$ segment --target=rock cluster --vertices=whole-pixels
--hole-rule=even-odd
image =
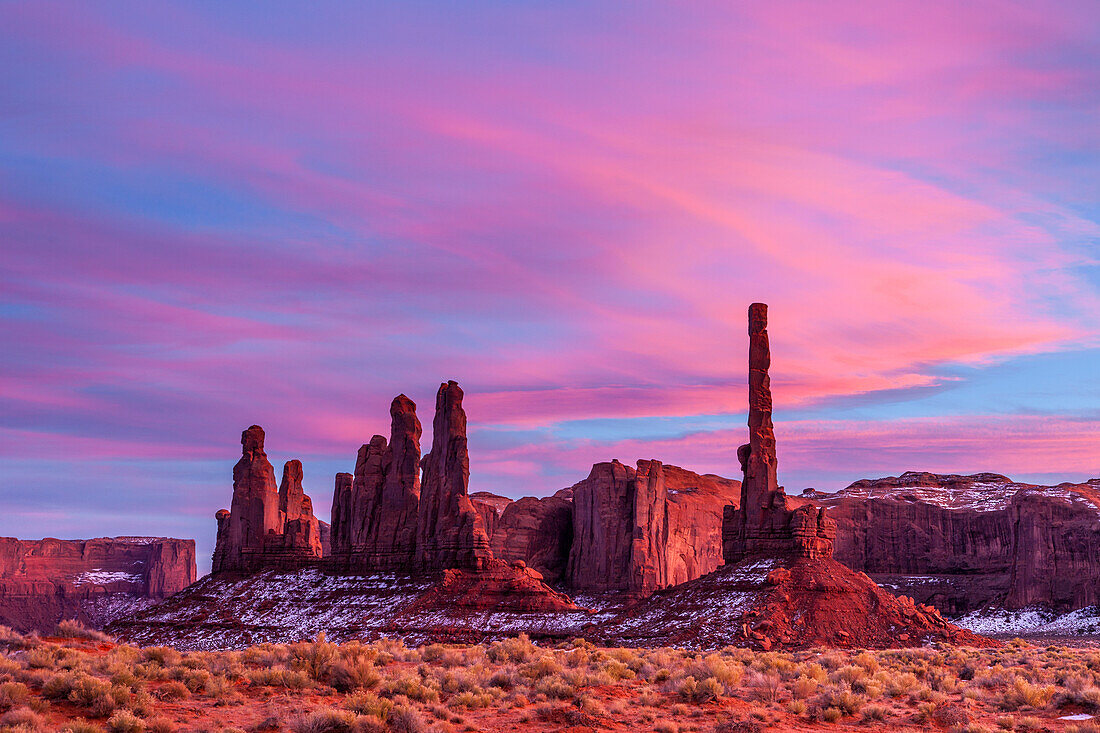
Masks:
[[[313,513],[312,502],[302,489],[302,464],[295,459],[284,464],[281,485],[276,489],[274,470],[264,450],[265,433],[261,427],[253,425],[242,433],[242,457],[235,466],[231,509],[217,511],[218,532],[212,567],[214,573],[225,571],[247,572],[276,567],[290,568],[319,560],[322,555],[321,527]]]
[[[772,400],[769,371],[771,358],[767,326],[767,305],[755,302],[749,309],[749,444],[741,446],[737,452],[743,473],[740,506],[726,508],[723,524],[723,555],[726,563],[736,563],[753,555],[825,558],[832,556],[836,525],[820,508],[810,502],[787,497],[777,480],[776,446],[772,420]]]
[[[332,509],[332,558],[337,565],[362,569],[397,569],[409,567],[414,558],[417,515],[420,493],[420,442],[422,428],[415,412],[415,403],[404,395],[399,395],[390,403],[391,435],[388,445],[384,436],[377,435],[359,449],[354,476],[345,473],[337,474]]]
[[[357,571],[374,570],[429,571],[448,569],[485,570],[493,557],[483,516],[468,496],[469,463],[463,393],[456,381],[441,384],[437,394],[431,451],[421,459],[420,442],[422,430],[413,401],[400,394],[391,404],[391,439],[376,434],[359,452],[354,476],[337,474],[332,509],[332,562],[335,567]]]
[[[21,540],[13,538],[0,538],[0,624],[24,631],[50,632],[61,619],[76,618],[92,626],[98,626],[133,608],[163,599],[182,590],[196,580],[195,544],[193,540],[152,537],[118,537],[84,540]]]

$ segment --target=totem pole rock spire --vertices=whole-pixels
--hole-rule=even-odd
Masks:
[[[767,304],[753,303],[748,309],[749,335],[749,443],[739,447],[737,454],[743,473],[740,508],[726,507],[723,519],[723,555],[726,563],[735,563],[751,555],[831,557],[836,526],[822,508],[787,497],[777,481],[776,443],[772,420],[772,399],[769,373],[771,358],[767,325]]]

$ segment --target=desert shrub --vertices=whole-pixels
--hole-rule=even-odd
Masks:
[[[1005,730],[1014,730],[1016,722],[1014,717],[1010,716],[1000,716],[995,719],[995,722],[1000,729]]]
[[[1017,720],[1017,728],[1026,731],[1035,731],[1043,729],[1043,724],[1042,720],[1034,716],[1025,716]]]
[[[83,718],[77,718],[68,722],[60,729],[60,733],[104,733],[104,728],[97,724],[88,721]]]
[[[107,729],[112,733],[144,733],[145,729],[145,722],[128,710],[120,710],[110,717],[107,722]]]
[[[405,706],[393,707],[387,716],[386,723],[390,733],[424,733],[426,725],[418,711],[411,707]]]
[[[381,676],[371,661],[361,657],[348,660],[337,660],[330,666],[328,674],[328,683],[337,690],[341,692],[348,692],[358,689],[369,689],[374,687],[381,681]]]
[[[746,682],[748,687],[752,690],[755,697],[760,700],[772,702],[778,699],[779,691],[783,688],[781,675],[773,670],[765,673],[758,672],[754,672],[749,675]]]
[[[182,660],[182,655],[176,650],[170,647],[162,646],[156,647],[149,647],[142,650],[142,659],[147,662],[153,662],[163,667],[172,667],[178,665]]]
[[[500,663],[504,662],[523,663],[532,657],[536,648],[526,634],[521,634],[517,637],[501,640],[490,645],[486,651],[487,656],[491,661]]]
[[[88,707],[89,712],[92,716],[103,718],[110,716],[118,706],[114,698],[109,694],[102,694],[93,701]]]
[[[804,715],[807,711],[808,707],[804,700],[795,699],[791,701],[787,704],[786,709],[790,714],[797,716]]]
[[[85,708],[90,707],[102,696],[111,694],[113,688],[110,683],[83,673],[78,673],[69,678],[68,683],[69,692],[65,697],[72,703]]]
[[[562,671],[562,667],[553,656],[547,655],[543,655],[536,660],[523,666],[521,672],[524,676],[535,680],[554,675],[559,675]]]
[[[826,710],[831,708],[839,710],[844,716],[852,716],[859,712],[865,700],[862,696],[854,693],[848,685],[838,683],[824,686],[814,699],[814,705],[816,709]]]
[[[839,709],[835,707],[828,707],[822,713],[822,719],[830,723],[837,723],[845,714]]]
[[[212,698],[220,704],[225,703],[235,698],[237,694],[232,682],[221,675],[213,676],[205,682],[203,689],[203,694]]]
[[[35,669],[53,669],[58,665],[60,648],[51,644],[38,646],[29,650],[24,654],[23,659],[24,663],[30,668]]]
[[[866,721],[885,721],[889,716],[890,712],[890,708],[886,706],[878,704],[871,704],[862,708],[862,719]]]
[[[178,681],[170,681],[157,688],[155,695],[160,699],[165,700],[177,700],[189,698],[191,696],[191,692],[187,685]]]
[[[487,682],[489,686],[498,688],[504,690],[511,690],[518,684],[517,674],[514,667],[509,666],[494,671]]]
[[[680,730],[678,724],[668,721],[659,721],[654,724],[654,729],[655,733],[679,733]]]
[[[295,733],[350,733],[357,717],[351,711],[343,711],[330,708],[320,708],[308,714],[294,718],[289,723],[289,728]]]
[[[1021,677],[1016,677],[1009,688],[1002,693],[1001,700],[1001,706],[1006,710],[1016,710],[1022,707],[1029,707],[1038,709],[1045,708],[1050,702],[1056,691],[1052,686],[1042,686],[1033,684]]]
[[[83,623],[75,619],[59,621],[54,631],[54,636],[71,639],[87,639],[99,642],[109,642],[113,639],[108,635],[97,630],[87,628]]]
[[[397,695],[401,695],[418,702],[439,702],[439,692],[424,684],[421,678],[408,675],[384,682],[380,687],[380,693],[391,698]]]
[[[483,708],[488,706],[492,703],[493,699],[491,695],[466,691],[452,696],[448,701],[448,705],[452,707],[479,708]]]
[[[17,682],[5,682],[0,685],[0,709],[5,711],[9,709],[25,703],[29,696],[30,690],[25,684]]]
[[[170,719],[163,717],[156,717],[146,720],[146,729],[147,733],[174,733],[176,730],[176,724]]]
[[[1100,688],[1094,685],[1092,678],[1081,675],[1070,675],[1064,680],[1056,697],[1056,703],[1059,708],[1071,705],[1079,705],[1091,711],[1100,710]]]
[[[806,676],[802,675],[791,683],[791,692],[793,697],[797,699],[805,699],[810,697],[817,691],[819,684],[817,681]]]
[[[346,697],[343,703],[343,707],[359,715],[369,715],[384,721],[387,717],[389,712],[393,707],[392,701],[364,691],[360,691]]]
[[[320,681],[324,679],[336,658],[338,649],[337,645],[326,641],[322,631],[315,641],[295,644],[289,646],[292,666],[305,671],[313,680]]]
[[[20,707],[9,710],[0,716],[0,728],[7,730],[26,732],[39,731],[45,729],[46,720],[28,707]]]
[[[308,674],[302,671],[277,668],[271,669],[251,670],[246,676],[252,686],[280,687],[295,690],[301,690],[311,686],[312,682]]]
[[[8,649],[22,649],[37,645],[40,641],[36,635],[23,635],[7,626],[0,625],[0,647]]]

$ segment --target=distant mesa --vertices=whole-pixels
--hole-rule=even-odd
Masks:
[[[121,616],[152,605],[194,583],[196,579],[195,542],[191,540],[156,537],[115,537],[78,540],[0,538],[0,624],[24,633],[32,631],[48,633],[63,619],[75,618],[90,626],[100,627]]]

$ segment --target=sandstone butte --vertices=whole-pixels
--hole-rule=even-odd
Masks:
[[[194,583],[196,578],[195,544],[193,540],[146,537],[117,537],[79,540],[0,538],[0,623],[22,632],[49,632],[61,619],[76,618],[89,625],[101,626],[123,613],[155,603]]]

